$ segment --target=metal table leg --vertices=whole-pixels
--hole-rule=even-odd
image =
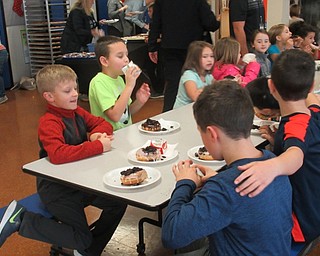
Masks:
[[[158,220],[151,219],[146,217],[141,219],[140,220],[138,224],[139,232],[139,242],[137,245],[137,251],[139,255],[144,255],[145,250],[144,235],[144,229],[143,225],[145,222],[155,226],[160,227],[162,226],[162,209],[161,209],[159,210],[158,211]]]

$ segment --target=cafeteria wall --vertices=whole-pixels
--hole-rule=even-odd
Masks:
[[[288,0],[268,0],[268,5],[267,12],[268,16],[267,25],[267,29],[276,24],[280,24],[280,23],[284,24],[288,24],[289,22],[289,9],[290,1]]]

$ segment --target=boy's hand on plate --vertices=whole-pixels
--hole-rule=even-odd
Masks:
[[[195,166],[191,166],[193,165],[193,162],[190,160],[184,160],[186,161],[181,161],[174,165],[173,164],[172,170],[176,178],[176,181],[179,181],[184,179],[188,179],[193,181],[196,185],[196,187],[198,187],[202,186],[202,183],[201,178],[198,174],[197,172],[197,168]]]

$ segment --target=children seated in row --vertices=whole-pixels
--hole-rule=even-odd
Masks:
[[[14,200],[9,205],[0,223],[0,248],[10,235],[17,232],[22,236],[63,247],[72,249],[83,255],[101,255],[106,245],[111,238],[126,210],[126,204],[112,199],[95,195],[49,180],[37,177],[37,191],[47,210],[52,214],[54,218],[47,218],[41,215],[28,211]],[[36,79],[38,90],[47,102],[47,112],[40,118],[38,132],[40,147],[40,157],[47,157],[52,164],[61,164],[79,160],[100,154],[111,150],[111,142],[113,138],[113,130],[111,125],[102,118],[94,116],[77,105],[78,96],[77,87],[77,78],[75,73],[71,68],[61,65],[48,65],[38,72]],[[100,208],[102,212],[95,225],[94,229],[90,230],[85,215],[84,208],[89,205]]]
[[[206,42],[202,41],[194,41],[189,45],[186,60],[182,69],[182,75],[180,79],[179,85],[178,92],[174,106],[174,108],[177,108],[195,101],[198,97],[202,91],[204,87],[212,83],[213,79],[211,73],[213,66],[214,62],[213,53],[213,49],[212,45]]]
[[[217,173],[208,167],[194,164],[189,160],[181,161],[172,168],[177,181],[176,185],[169,203],[162,227],[162,240],[165,247],[177,249],[183,247],[200,238],[208,236],[211,255],[275,255],[290,256],[292,220],[291,215],[291,199],[292,193],[288,177],[284,176],[277,177],[265,191],[258,196],[253,198],[239,196],[235,190],[234,179],[241,174],[237,166],[254,161],[260,161],[275,157],[270,151],[256,149],[250,139],[250,133],[254,116],[252,104],[247,90],[239,86],[235,81],[223,80],[205,87],[193,107],[194,115],[203,143],[210,153],[217,159],[224,159],[227,164],[226,168]],[[198,174],[197,170],[203,173],[203,178]],[[202,187],[195,195],[195,189]]]
[[[91,81],[89,87],[89,98],[91,113],[97,116],[99,116],[110,122],[115,130],[125,127],[132,124],[132,114],[135,114],[146,103],[150,96],[150,89],[147,83],[143,83],[136,93],[136,99],[132,102],[131,96],[136,84],[136,81],[142,71],[137,66],[129,67],[125,74],[125,83],[121,76],[123,73],[122,69],[129,63],[128,52],[125,42],[120,38],[112,36],[98,38],[95,48],[96,58],[97,58],[102,69]]]
[[[220,80],[231,77],[237,80],[241,86],[245,87],[247,83],[253,80],[258,76],[260,69],[260,65],[256,62],[255,58],[251,59],[246,66],[242,69],[238,66],[241,55],[240,54],[240,46],[239,42],[232,38],[226,37],[218,40],[214,48],[214,55],[215,61],[213,70],[212,74],[215,80]]]
[[[277,177],[285,175],[289,175],[293,191],[293,208],[294,227],[292,233],[295,242],[309,242],[320,235],[320,192],[319,188],[320,180],[320,135],[320,104],[316,97],[306,100],[308,95],[313,89],[315,70],[315,64],[313,58],[307,53],[303,51],[295,49],[291,49],[284,52],[278,57],[273,66],[269,83],[270,91],[279,103],[281,114],[281,119],[278,130],[275,135],[274,140],[274,152],[278,157],[268,160],[260,162],[255,162],[239,167],[240,170],[244,171],[234,182],[238,185],[236,189],[242,196],[247,195],[252,197],[264,192],[264,189]]]

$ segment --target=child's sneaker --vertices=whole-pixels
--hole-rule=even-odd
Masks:
[[[21,205],[16,202],[18,201],[13,200],[9,205],[6,210],[0,223],[0,247],[2,246],[5,241],[10,235],[19,230],[21,222],[21,214],[25,212],[25,208]]]
[[[0,104],[1,104],[5,103],[8,99],[6,95],[2,96],[4,97],[0,97]]]

